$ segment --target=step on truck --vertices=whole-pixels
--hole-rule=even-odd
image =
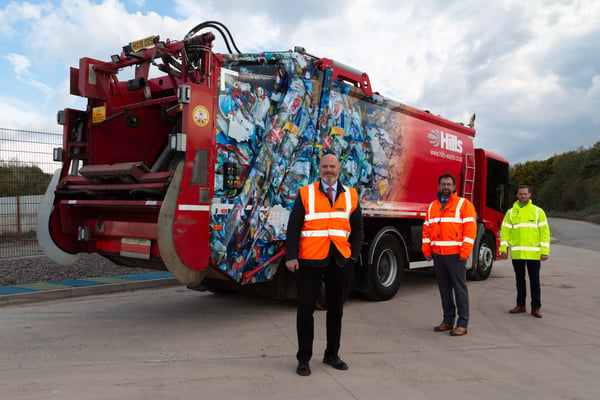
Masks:
[[[119,265],[165,270],[189,288],[219,291],[248,291],[276,298],[294,298],[293,278],[284,266],[287,219],[299,188],[317,179],[319,159],[328,151],[338,155],[342,168],[341,183],[357,188],[364,217],[365,237],[360,261],[356,265],[352,289],[373,300],[388,300],[396,294],[407,270],[431,266],[421,252],[422,222],[437,189],[437,176],[447,172],[457,177],[457,193],[473,201],[478,214],[478,231],[474,250],[467,266],[470,279],[486,280],[498,256],[500,226],[507,204],[508,161],[484,149],[474,148],[474,115],[466,126],[387,98],[375,92],[366,73],[331,59],[312,55],[300,47],[285,51],[240,53],[227,27],[213,20],[195,26],[182,40],[162,40],[158,35],[129,43],[105,61],[81,57],[78,68],[70,69],[70,94],[88,99],[85,110],[65,109],[58,112],[57,123],[63,126],[63,146],[54,150],[54,160],[63,163],[50,182],[38,217],[38,239],[47,256],[63,266],[74,265],[81,253],[97,253]],[[218,34],[229,52],[225,54],[212,51]]]

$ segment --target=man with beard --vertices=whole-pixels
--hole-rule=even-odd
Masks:
[[[440,325],[434,327],[434,331],[439,332],[450,331],[451,336],[462,336],[466,334],[469,320],[469,303],[466,279],[466,262],[473,248],[477,230],[476,217],[476,212],[473,205],[470,201],[455,194],[456,178],[450,174],[443,174],[438,179],[439,190],[436,200],[430,204],[423,226],[422,243],[422,250],[427,261],[434,261],[434,269],[438,284],[443,311],[443,319]],[[455,324],[457,313],[458,317]]]
[[[327,342],[323,362],[339,370],[348,370],[348,365],[339,358],[343,306],[354,265],[359,258],[364,235],[362,216],[356,189],[342,185],[338,180],[341,169],[340,163],[335,155],[328,154],[322,157],[319,167],[320,180],[299,189],[297,197],[289,218],[286,235],[286,267],[295,274],[297,294],[297,323],[298,351],[296,356],[298,361],[297,374],[307,377],[311,373],[309,362],[312,356],[314,331],[314,320],[313,316],[318,295],[323,281],[325,285],[327,308],[326,320]]]

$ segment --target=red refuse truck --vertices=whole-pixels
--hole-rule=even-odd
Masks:
[[[278,298],[293,298],[293,280],[283,265],[287,218],[299,188],[317,178],[319,158],[327,151],[337,154],[342,165],[341,182],[358,189],[364,217],[365,235],[361,259],[356,267],[353,288],[371,299],[385,300],[395,296],[406,270],[429,266],[421,252],[422,220],[437,188],[437,176],[447,172],[457,177],[458,194],[472,200],[478,212],[478,236],[468,265],[470,278],[482,281],[488,277],[498,253],[500,227],[507,204],[508,161],[488,151],[474,147],[474,115],[466,126],[389,99],[375,92],[366,73],[327,58],[315,57],[299,47],[286,51],[240,53],[226,26],[210,20],[195,27],[181,40],[162,40],[158,35],[129,43],[107,61],[85,58],[70,73],[70,94],[88,99],[85,110],[63,109],[56,116],[64,134],[62,147],[54,150],[54,160],[63,162],[47,189],[38,219],[38,239],[47,255],[62,266],[75,264],[80,253],[97,253],[120,265],[165,270],[190,288],[217,291],[251,291]],[[221,35],[228,53],[213,53],[213,42]]]

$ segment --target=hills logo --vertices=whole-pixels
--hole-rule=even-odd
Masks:
[[[435,147],[439,147],[442,149],[459,153],[462,153],[463,149],[463,144],[462,140],[459,140],[457,136],[449,133],[444,132],[438,129],[432,129],[428,134],[428,139],[431,145]]]

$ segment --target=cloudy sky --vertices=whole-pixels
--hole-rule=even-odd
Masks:
[[[455,0],[308,0],[291,2],[279,0],[178,0],[172,1],[124,0],[48,0],[24,2],[3,1],[0,6],[0,83],[0,128],[22,129],[57,133],[62,131],[55,121],[58,109],[85,107],[82,100],[68,94],[69,67],[78,65],[78,58],[89,57],[107,60],[131,41],[158,33],[162,39],[181,39],[193,27],[206,20],[216,20],[225,24],[232,33],[240,50],[244,52],[287,50],[300,45],[313,55],[334,59],[368,73],[374,90],[397,101],[441,115],[452,120],[467,123],[471,114],[476,113],[476,146],[492,150],[513,163],[545,159],[555,154],[590,146],[600,140],[600,1],[596,0]],[[217,40],[216,51],[226,51],[222,41]]]

